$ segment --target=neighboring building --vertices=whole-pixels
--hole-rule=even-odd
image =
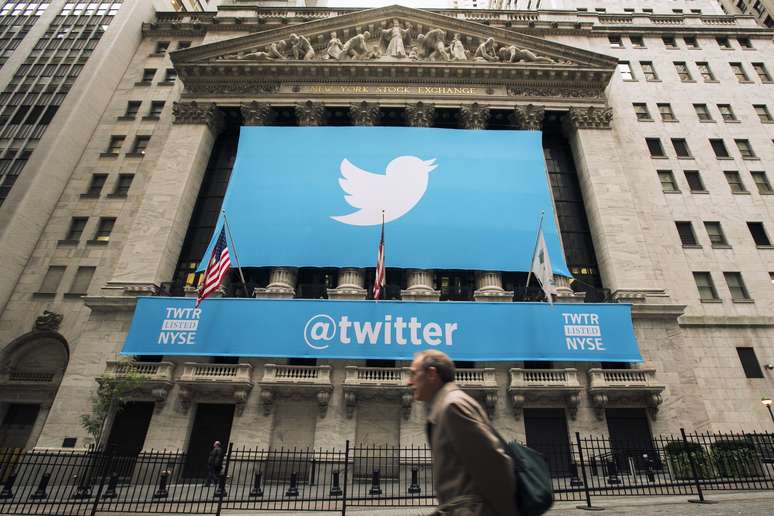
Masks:
[[[2,150],[0,224],[0,419],[0,447],[81,447],[89,442],[78,415],[88,413],[97,378],[121,376],[128,366],[116,362],[134,316],[137,295],[189,296],[198,277],[194,269],[209,242],[234,162],[241,125],[399,125],[488,130],[503,129],[540,130],[567,263],[576,281],[559,278],[558,303],[631,302],[633,325],[645,364],[596,363],[482,362],[459,364],[461,384],[481,399],[504,434],[539,444],[541,438],[564,443],[574,431],[639,439],[680,429],[763,431],[772,424],[759,398],[774,393],[774,219],[772,215],[774,160],[774,34],[746,16],[725,15],[712,1],[652,2],[654,12],[644,12],[640,2],[543,2],[516,2],[515,11],[427,11],[393,6],[373,10],[263,7],[241,0],[222,3],[215,12],[153,12],[149,2],[97,2],[94,8],[58,0],[32,8],[0,7]],[[207,449],[211,437],[224,435],[239,446],[342,446],[345,440],[407,445],[424,443],[423,411],[406,394],[403,362],[229,357],[172,358],[137,356],[147,381],[112,425],[109,440],[128,453],[146,449]],[[439,28],[459,36],[471,58],[453,61],[418,59],[339,60],[272,59],[259,52],[294,33],[307,37],[320,56],[334,31],[343,41],[396,20],[420,33]],[[437,270],[389,271],[389,298],[441,300],[523,301],[524,272]],[[274,268],[247,268],[247,282],[256,297],[364,298],[374,270]],[[489,38],[522,61],[474,60],[476,51]],[[243,295],[233,282],[226,296]]]
[[[768,28],[774,28],[774,1],[770,0],[719,0],[725,12],[732,14],[745,14],[753,16],[760,24]]]

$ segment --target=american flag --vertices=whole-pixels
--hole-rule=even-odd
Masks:
[[[222,228],[218,239],[213,249],[202,283],[198,292],[195,306],[198,307],[200,303],[220,286],[224,277],[230,268],[231,262],[224,228]]]
[[[382,291],[384,287],[386,278],[385,269],[384,240],[384,222],[382,222],[381,235],[379,246],[376,268],[375,280],[372,291],[373,291],[373,298],[376,300],[380,299],[382,295]]]

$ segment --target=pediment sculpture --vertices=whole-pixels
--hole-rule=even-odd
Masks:
[[[523,62],[550,64],[572,64],[570,62],[536,54],[532,50],[505,43],[500,45],[491,37],[481,41],[474,48],[466,45],[459,33],[450,33],[440,28],[432,28],[420,34],[410,22],[402,23],[395,18],[389,28],[375,30],[375,35],[366,30],[342,41],[336,32],[330,32],[327,39],[317,50],[307,37],[301,34],[291,33],[288,38],[273,42],[263,47],[225,55],[217,58],[223,60],[256,61],[368,60],[387,61],[459,61],[516,63]]]

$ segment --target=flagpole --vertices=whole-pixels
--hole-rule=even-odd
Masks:
[[[379,254],[382,259],[382,269],[384,269],[384,264],[385,260],[383,243],[384,237],[384,230],[385,210],[382,210],[382,223],[381,228],[379,250]],[[384,293],[383,291],[384,287],[384,280],[380,285],[380,292],[379,299],[374,299],[377,303],[383,297]],[[378,276],[378,269],[379,265],[377,262],[377,268],[376,273]],[[383,281],[386,276],[386,270],[384,271]]]
[[[228,238],[231,242],[234,252],[235,261],[238,269],[239,273],[243,286],[246,298],[250,296],[247,290],[247,287],[243,272],[239,262],[238,255],[236,247],[235,242],[231,233],[229,223],[228,223],[225,210],[222,210],[224,224]]]
[[[540,236],[540,232],[542,228],[542,224],[544,216],[544,211],[541,211],[541,214],[535,243],[530,263],[527,281],[525,285],[524,292],[524,298],[526,299],[528,288],[529,283],[531,278],[532,271],[532,267],[539,243]]]

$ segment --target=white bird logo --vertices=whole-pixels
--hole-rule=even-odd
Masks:
[[[418,203],[425,193],[428,185],[428,173],[436,168],[435,159],[425,161],[415,156],[401,156],[394,159],[388,164],[384,175],[364,171],[345,159],[341,162],[340,170],[343,177],[339,178],[339,184],[346,194],[345,199],[350,205],[359,210],[350,214],[339,216],[331,216],[331,218],[345,224],[360,226],[376,225],[381,224],[383,213],[385,223],[398,219],[407,213]]]

